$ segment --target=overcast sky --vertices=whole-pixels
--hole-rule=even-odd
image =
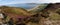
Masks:
[[[0,0],[0,5],[4,5],[11,4],[15,4],[26,3],[53,3],[60,2],[60,0]]]

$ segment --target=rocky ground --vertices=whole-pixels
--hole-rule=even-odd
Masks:
[[[60,25],[60,20],[54,20],[50,19],[52,20],[47,19],[43,19],[41,22],[42,25]]]

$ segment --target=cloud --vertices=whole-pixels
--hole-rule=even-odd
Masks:
[[[55,3],[60,2],[60,0],[38,0],[42,3]]]

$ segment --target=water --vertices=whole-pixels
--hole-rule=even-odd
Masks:
[[[40,4],[34,3],[23,3],[21,4],[11,4],[6,6],[9,6],[20,7],[27,9],[30,9]]]

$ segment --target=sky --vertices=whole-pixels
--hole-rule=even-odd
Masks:
[[[60,2],[60,0],[0,0],[0,5],[5,5],[12,4],[16,4],[27,3],[53,3]]]

